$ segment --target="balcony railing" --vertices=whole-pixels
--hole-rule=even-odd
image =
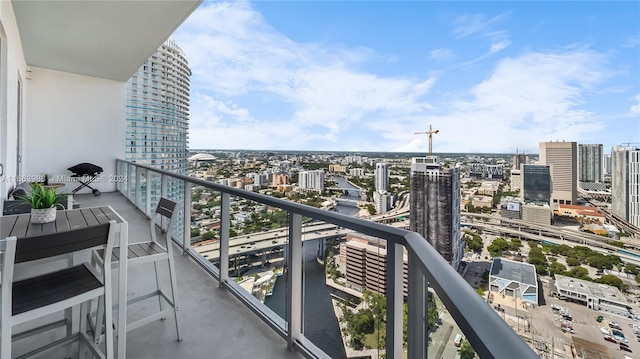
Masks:
[[[455,270],[417,233],[339,214],[253,192],[243,190],[122,160],[117,160],[118,190],[145,214],[150,215],[160,196],[167,196],[170,181],[172,190],[180,189],[182,225],[172,236],[187,254],[218,280],[220,286],[228,290],[287,341],[289,347],[311,358],[330,358],[305,333],[312,308],[306,308],[305,294],[309,288],[305,288],[303,242],[306,236],[303,221],[322,222],[333,225],[342,230],[349,230],[386,241],[386,274],[378,281],[386,284],[386,328],[376,328],[377,333],[386,333],[384,345],[387,358],[402,358],[405,350],[408,358],[428,358],[428,287],[432,288],[466,338],[481,358],[538,358],[535,353],[491,308]],[[287,268],[282,277],[285,281],[284,313],[282,318],[229,276],[230,267],[238,268],[238,257],[230,252],[230,238],[232,207],[239,206],[236,199],[253,202],[287,212],[284,239],[275,233],[272,241],[264,241],[282,247],[284,255],[280,258]],[[192,190],[193,186],[200,186],[220,195],[219,215],[220,220],[219,241],[216,246],[217,266],[202,254],[204,247],[194,248],[191,243]],[[406,345],[403,336],[403,257],[408,257]],[[247,241],[246,247],[256,246],[254,242]],[[272,253],[281,253],[274,249]]]

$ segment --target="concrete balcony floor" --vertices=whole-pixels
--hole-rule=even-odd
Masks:
[[[158,321],[129,332],[127,336],[127,358],[133,359],[152,358],[197,358],[304,358],[301,354],[287,350],[286,341],[277,334],[231,294],[225,290],[218,288],[218,282],[187,256],[183,256],[178,247],[174,247],[177,273],[177,292],[181,316],[183,341],[177,342],[174,318],[170,317],[163,321]],[[73,196],[82,208],[109,205],[129,222],[129,238],[132,242],[139,238],[149,238],[149,220],[119,192],[104,193],[97,197],[92,194],[84,194]],[[155,287],[153,264],[129,267],[129,295]],[[146,300],[129,307],[128,317],[134,319],[144,312],[157,307],[157,300]],[[162,268],[160,277],[163,284],[168,286],[169,281]],[[114,279],[117,286],[117,274]]]

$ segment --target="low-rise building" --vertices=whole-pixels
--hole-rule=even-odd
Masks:
[[[474,196],[473,198],[472,196],[471,204],[475,207],[486,207],[491,208],[493,203],[493,198],[488,196]]]
[[[547,225],[551,224],[552,211],[550,206],[546,203],[540,204],[530,202],[532,203],[525,203],[522,207],[522,220],[537,224]]]
[[[596,283],[557,274],[555,276],[555,285],[558,296],[585,304],[588,308],[620,316],[627,318],[630,313],[630,306],[623,295],[618,288],[604,284]]]
[[[497,257],[493,259],[490,271],[489,280],[489,288],[491,292],[525,301],[537,305],[539,300],[538,291],[538,284],[535,266],[531,264],[509,260],[501,257]]]
[[[582,218],[603,223],[605,222],[605,218],[603,214],[600,213],[596,207],[588,206],[569,205],[565,204],[559,204],[558,207],[557,214],[563,216],[567,216],[577,218]]]

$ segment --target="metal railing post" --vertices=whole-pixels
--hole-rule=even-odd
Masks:
[[[131,185],[132,181],[131,176],[131,169],[132,165],[130,164],[126,164],[127,185],[126,192],[126,196],[129,201],[131,201]]]
[[[191,214],[191,203],[192,199],[191,192],[192,185],[191,182],[184,181],[184,204],[183,219],[183,254],[186,254],[191,248],[190,232]]]
[[[136,187],[135,194],[135,200],[134,198],[135,207],[140,209],[141,193],[141,169],[137,167],[136,171],[135,182],[135,189]]]
[[[386,283],[386,295],[387,299],[386,304],[387,309],[386,334],[386,349],[387,357],[392,358],[402,358],[403,344],[403,245],[387,242]]]
[[[166,175],[162,174],[161,177],[161,197],[169,199],[167,197],[168,180]],[[159,216],[161,217],[161,221],[160,225],[163,230],[167,228],[168,224],[168,219],[163,216]]]
[[[289,239],[288,244],[289,246],[287,262],[286,312],[287,332],[287,345],[289,350],[294,349],[294,344],[302,335],[302,269],[302,215],[289,212]]]
[[[151,191],[152,181],[151,177],[153,176],[153,172],[148,170],[145,171],[146,175],[146,194],[145,209],[145,213],[150,219],[152,215],[151,208]]]
[[[408,297],[407,301],[408,309],[407,337],[408,347],[407,358],[425,358],[428,351],[428,341],[427,337],[428,317],[427,318],[428,309],[426,306],[428,302],[427,298],[427,289],[425,285],[425,278],[419,267],[418,260],[414,254],[409,251],[408,266]]]
[[[227,193],[221,193],[221,204],[220,202],[221,210],[220,235],[219,260],[220,269],[219,280],[219,287],[223,287],[229,278],[229,241],[230,219],[230,195]]]

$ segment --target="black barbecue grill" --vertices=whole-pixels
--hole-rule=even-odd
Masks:
[[[90,188],[95,196],[99,196],[101,193],[100,191],[90,186],[90,182],[91,183],[96,180],[103,171],[102,167],[89,163],[81,163],[71,167],[67,169],[74,173],[71,177],[75,178],[81,185],[74,189],[72,192],[74,194],[84,187]]]

